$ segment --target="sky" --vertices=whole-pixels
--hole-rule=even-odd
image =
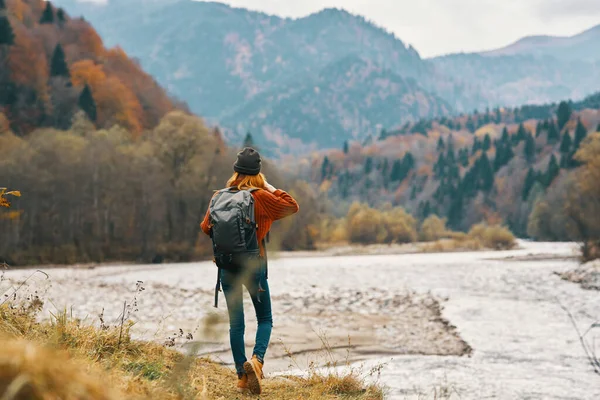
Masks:
[[[343,8],[350,12],[361,15],[395,33],[400,39],[416,48],[423,58],[457,52],[470,52],[493,49],[505,46],[525,36],[543,34],[566,36],[576,34],[600,23],[600,0],[222,0],[222,2],[235,6],[258,10],[285,17],[301,17],[328,7]]]
[[[361,15],[392,32],[404,42],[413,46],[424,57],[460,52],[472,52],[495,49],[505,46],[525,36],[542,34],[564,36],[576,34],[600,23],[600,0],[218,0],[233,6],[247,8],[285,17],[302,17],[329,7],[343,8],[350,12]],[[108,0],[81,0],[84,1],[105,2]]]

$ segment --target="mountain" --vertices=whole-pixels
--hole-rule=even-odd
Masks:
[[[570,37],[534,36],[524,38],[509,46],[496,50],[478,53],[462,54],[453,54],[434,58],[429,61],[436,69],[442,71],[457,80],[470,82],[486,95],[486,99],[490,104],[513,106],[557,101],[564,98],[581,99],[600,88],[600,25]]]
[[[578,34],[568,37],[548,36],[542,35],[525,37],[506,47],[495,50],[480,53],[481,55],[494,57],[499,56],[526,55],[545,56],[551,56],[559,60],[578,61],[600,61],[600,54],[598,51],[598,44],[600,41],[600,24]]]
[[[224,125],[234,127],[239,130],[248,129],[253,132],[262,132],[269,141],[274,143],[281,152],[285,153],[299,150],[303,144],[312,143],[314,149],[334,147],[350,138],[360,140],[364,132],[378,136],[382,128],[395,124],[399,115],[411,115],[421,119],[450,114],[451,108],[444,100],[425,91],[411,78],[406,79],[373,63],[355,56],[350,56],[328,66],[317,76],[257,96],[240,109],[222,120]],[[293,132],[294,136],[290,137],[289,132]]]
[[[134,61],[118,48],[107,49],[93,27],[87,22],[79,18],[72,18],[62,9],[58,9],[43,0],[7,0],[0,3],[0,89],[0,114],[9,122],[11,131],[23,136],[37,128],[48,127],[68,129],[77,113],[82,111],[98,128],[110,128],[116,123],[136,135],[156,126],[161,118],[176,107],[164,90]]]
[[[217,3],[186,0],[109,0],[104,5],[74,0],[54,0],[70,11],[92,21],[107,44],[121,46],[174,95],[187,102],[193,111],[220,125],[230,142],[240,143],[248,129],[263,148],[279,150],[316,148],[341,145],[348,138],[364,138],[377,133],[378,127],[389,128],[390,121],[406,123],[437,112],[443,115],[493,107],[552,102],[567,98],[582,98],[600,88],[600,62],[590,54],[600,54],[600,41],[596,40],[597,28],[568,39],[552,39],[544,52],[528,51],[541,46],[534,44],[516,46],[522,50],[507,50],[481,54],[458,54],[424,60],[415,49],[392,34],[359,16],[337,9],[329,9],[298,19],[283,18]],[[343,84],[332,71],[352,59],[360,59],[369,66],[359,78]],[[373,80],[373,71],[386,76],[384,80],[405,82],[399,93],[380,88]],[[365,98],[376,92],[387,98],[386,104],[368,105]],[[579,42],[574,58],[560,57],[562,46],[572,47]],[[335,80],[330,89],[324,90],[329,78]],[[412,107],[410,98],[416,98],[419,107]],[[526,38],[525,43],[536,41]]]
[[[252,128],[254,138],[266,145],[273,129],[283,131],[292,138],[300,138],[305,145],[343,144],[345,137],[364,136],[374,132],[372,128],[399,119],[415,120],[429,112],[405,106],[409,94],[405,93],[401,103],[386,106],[388,111],[380,116],[362,108],[364,92],[379,91],[377,87],[357,90],[356,84],[374,79],[373,72],[348,85],[337,84],[335,96],[346,102],[333,105],[333,92],[315,100],[298,112],[298,118],[309,117],[316,125],[304,121],[302,129],[295,121],[287,122],[280,112],[313,91],[315,85],[325,85],[327,76],[348,58],[357,58],[390,75],[389,79],[407,81],[412,78],[420,83],[407,83],[401,90],[414,90],[413,97],[427,99],[427,109],[449,112],[451,107],[431,92],[430,77],[434,75],[431,66],[422,60],[417,51],[391,34],[360,17],[335,9],[327,9],[301,19],[286,19],[216,3],[189,1],[145,1],[141,0],[109,1],[107,5],[83,3],[72,0],[56,0],[64,7],[91,20],[98,28],[107,45],[120,45],[135,58],[173,94],[187,102],[192,110],[229,129],[230,140],[241,140],[235,134],[245,134],[245,129]],[[331,103],[318,113],[337,108],[332,115],[310,117],[312,108],[320,108],[325,100]],[[327,134],[333,139],[326,141],[318,131],[336,125],[335,131]],[[258,122],[276,123],[274,127],[262,127]],[[326,122],[345,115],[346,121]],[[381,96],[388,97],[385,87]]]

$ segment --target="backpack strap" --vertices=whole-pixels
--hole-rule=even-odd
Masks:
[[[220,276],[221,270],[220,268],[217,268],[217,281],[215,289],[214,300],[214,308],[218,308],[218,299],[219,293],[221,290]]]

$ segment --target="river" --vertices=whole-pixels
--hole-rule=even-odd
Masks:
[[[567,243],[533,243],[522,241],[519,249],[505,252],[484,252],[333,257],[296,257],[289,255],[271,260],[269,277],[275,313],[274,339],[282,337],[305,354],[313,350],[309,332],[322,328],[336,337],[356,336],[358,344],[347,348],[358,349],[348,360],[366,369],[383,364],[380,380],[387,388],[387,399],[433,399],[435,388],[444,387],[452,392],[450,399],[600,399],[600,376],[594,374],[586,359],[573,326],[559,302],[569,309],[583,330],[600,319],[600,292],[582,290],[578,285],[561,280],[555,273],[575,268],[575,245]],[[186,264],[145,266],[110,266],[91,269],[71,268],[46,270],[51,278],[47,283],[39,274],[30,279],[39,292],[42,285],[54,307],[69,306],[74,314],[94,322],[102,308],[106,319],[117,319],[125,299],[132,305],[136,281],[143,281],[144,291],[138,294],[130,316],[137,321],[136,335],[146,338],[160,338],[180,329],[197,337],[204,335],[205,352],[229,364],[225,323],[212,338],[200,321],[214,310],[211,306],[215,269],[211,262]],[[442,332],[440,321],[430,314],[421,320],[406,317],[424,309],[431,310],[433,298],[441,304],[441,317],[453,327],[449,332]],[[31,274],[32,270],[15,270],[6,272],[6,277],[14,283]],[[267,361],[266,371],[276,375],[290,366]],[[463,340],[472,350],[470,354],[461,356]],[[223,302],[219,314],[223,323]]]

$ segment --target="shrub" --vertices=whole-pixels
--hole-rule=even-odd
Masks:
[[[442,219],[436,215],[431,215],[422,223],[420,231],[420,240],[426,242],[435,241],[440,239],[449,237],[450,235],[446,227],[446,218]]]
[[[505,227],[497,225],[488,226],[484,224],[477,224],[472,227],[468,234],[469,239],[477,241],[483,245],[483,247],[498,250],[507,250],[516,247],[516,240],[513,234]]]

